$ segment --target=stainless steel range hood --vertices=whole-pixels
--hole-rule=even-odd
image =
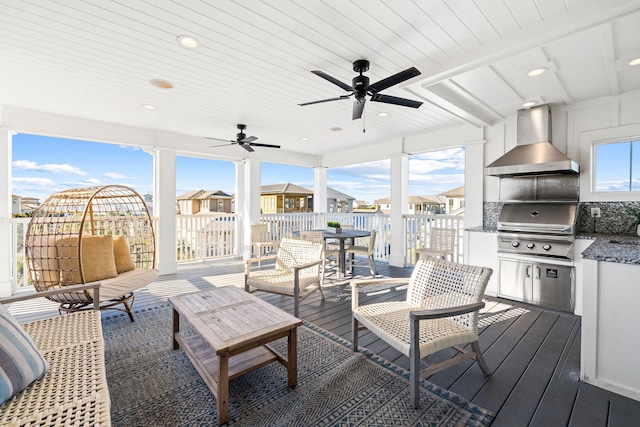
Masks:
[[[531,109],[517,110],[517,146],[500,157],[485,168],[485,175],[504,177],[551,174],[579,174],[579,165],[551,144],[551,115],[549,106],[545,104]]]

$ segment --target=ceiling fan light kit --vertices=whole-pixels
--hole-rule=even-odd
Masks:
[[[338,100],[347,99],[353,95],[354,99],[352,118],[354,120],[362,118],[362,117],[367,94],[372,102],[380,102],[414,108],[419,108],[423,102],[388,95],[380,94],[383,90],[421,74],[414,66],[405,70],[369,85],[370,79],[366,76],[362,74],[369,70],[369,61],[362,59],[353,62],[353,70],[360,74],[352,79],[352,85],[347,84],[319,70],[313,70],[311,72],[341,88],[346,91],[351,93],[347,95],[299,104],[300,106],[304,106]]]

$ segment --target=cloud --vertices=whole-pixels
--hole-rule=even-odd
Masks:
[[[83,171],[76,167],[72,166],[68,164],[45,164],[39,165],[34,162],[26,160],[19,160],[12,162],[13,169],[25,170],[29,170],[45,172],[56,174],[64,174],[87,175],[87,173]]]
[[[101,182],[98,179],[94,178],[90,178],[83,181],[81,182],[88,184],[98,184]]]
[[[127,176],[123,174],[112,172],[108,172],[104,173],[104,177],[105,176],[112,179],[123,179],[127,178]]]
[[[22,177],[24,178],[16,177],[12,177],[12,184],[17,184],[23,186],[28,185],[45,187],[46,186],[52,186],[56,184],[51,179],[45,178],[34,178]]]

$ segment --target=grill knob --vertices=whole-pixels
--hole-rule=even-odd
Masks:
[[[528,243],[527,246],[528,249],[533,249],[535,247],[534,243]]]
[[[546,244],[544,245],[543,246],[543,250],[548,251],[551,249],[551,245],[547,244]]]
[[[512,247],[516,248],[521,244],[517,241],[512,241],[511,243]]]

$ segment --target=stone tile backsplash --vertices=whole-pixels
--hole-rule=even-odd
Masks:
[[[636,227],[640,218],[640,201],[636,202],[584,202],[580,203],[580,209],[577,227],[577,233],[583,233],[622,234],[632,235],[636,235]],[[497,226],[497,222],[503,203],[501,202],[485,202],[483,205],[483,226],[492,228]],[[601,218],[591,218],[591,210],[594,206],[600,208],[601,214]],[[634,211],[638,212],[638,219],[633,214],[629,211]]]
[[[638,212],[640,217],[640,202],[582,202],[580,205],[580,214],[578,226],[578,231],[585,233],[623,234],[635,235],[638,219],[630,211]],[[591,210],[594,206],[600,208],[601,214],[601,218],[591,218]]]

